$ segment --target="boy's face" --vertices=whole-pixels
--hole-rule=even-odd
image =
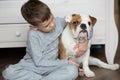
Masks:
[[[49,32],[53,30],[54,30],[55,26],[55,23],[53,15],[52,14],[48,20],[43,22],[42,24],[41,22],[39,26],[30,26],[30,28],[34,30],[38,30],[44,32]]]

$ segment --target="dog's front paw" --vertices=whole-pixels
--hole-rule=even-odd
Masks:
[[[86,77],[94,77],[95,75],[96,74],[92,71],[86,71],[85,74]]]
[[[120,65],[119,67],[119,64],[113,64],[111,65],[110,66],[111,71],[112,70],[116,70],[119,69]]]

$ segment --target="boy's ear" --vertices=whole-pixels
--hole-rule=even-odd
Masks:
[[[72,18],[72,16],[68,15],[66,17],[65,15],[65,20],[66,22],[70,22]]]
[[[37,26],[29,25],[29,28],[33,30],[38,30]]]

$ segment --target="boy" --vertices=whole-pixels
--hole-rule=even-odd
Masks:
[[[30,28],[28,32],[26,48],[26,55],[21,59],[19,63],[12,65],[8,66],[3,72],[3,76],[5,79],[6,80],[45,80],[75,80],[78,75],[78,70],[79,64],[78,64],[71,60],[59,60],[58,57],[58,38],[62,32],[66,24],[64,20],[65,19],[58,18],[54,18],[48,6],[40,1],[38,0],[30,0],[24,4],[21,9],[22,16],[23,16],[26,21],[30,24],[31,24]],[[79,51],[77,51],[76,56],[77,57],[78,57],[83,54],[86,51],[87,47],[87,41],[79,45],[74,46],[76,47],[74,48],[78,48]],[[43,79],[43,75],[45,76]],[[82,49],[81,47],[82,45]],[[80,46],[80,50],[79,48]]]

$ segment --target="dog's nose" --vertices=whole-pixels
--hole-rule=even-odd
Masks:
[[[86,24],[82,24],[80,25],[81,29],[85,30],[86,28]]]

